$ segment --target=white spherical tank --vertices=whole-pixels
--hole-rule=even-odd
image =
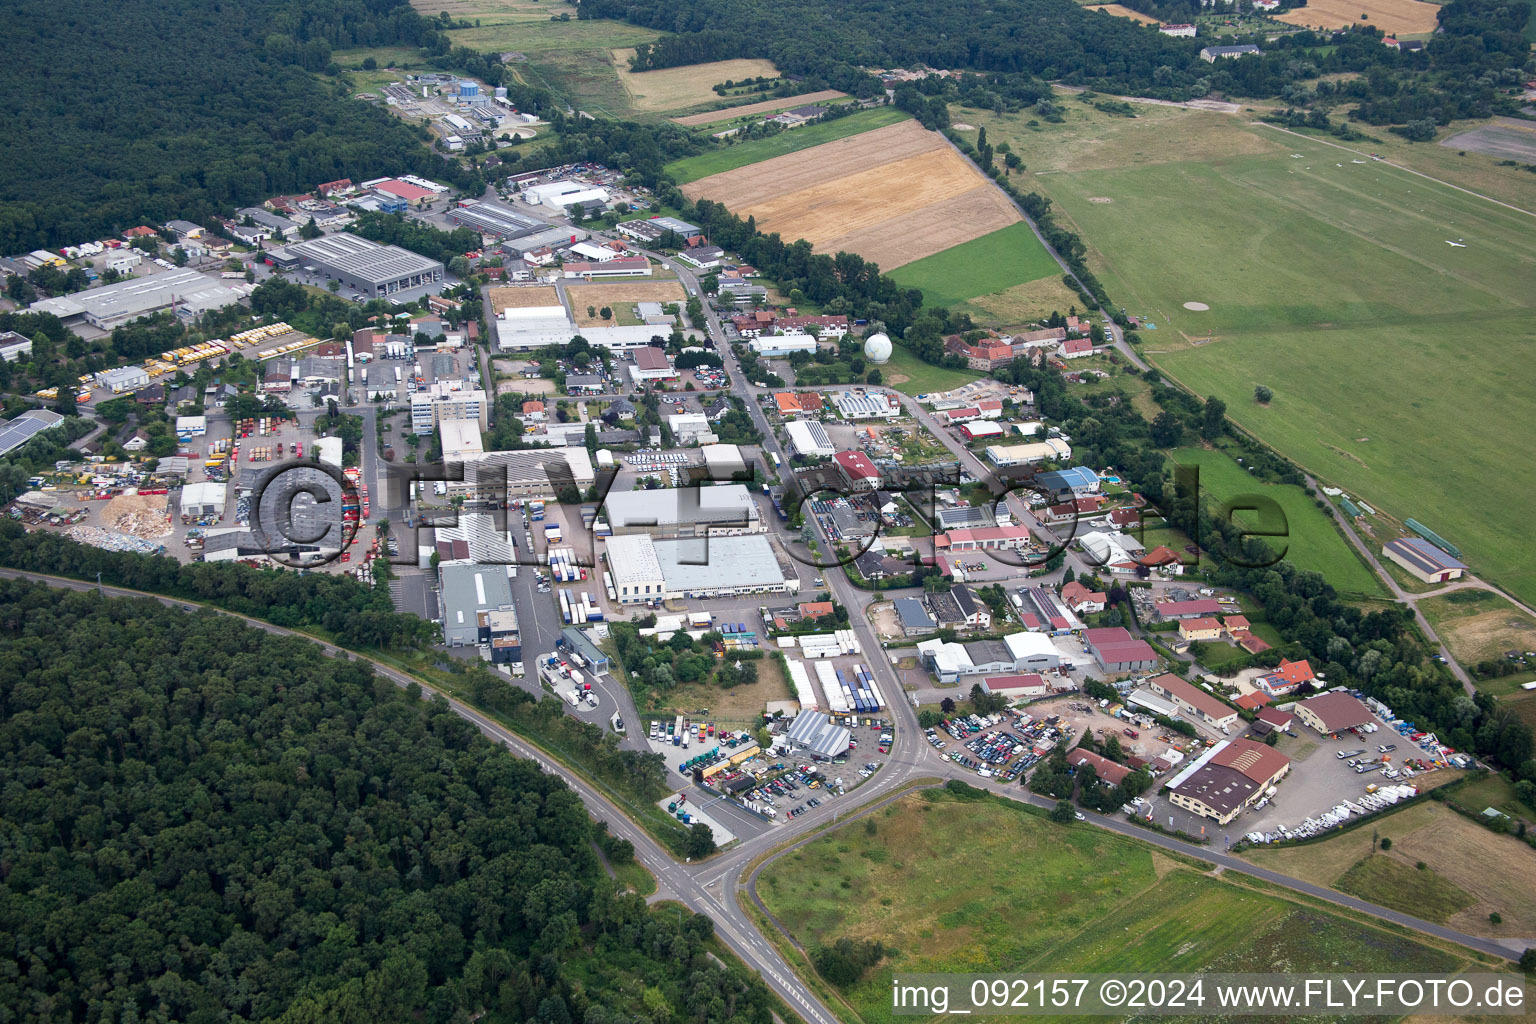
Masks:
[[[871,363],[882,364],[888,362],[892,353],[892,342],[885,333],[876,333],[866,339],[864,347],[864,354]]]

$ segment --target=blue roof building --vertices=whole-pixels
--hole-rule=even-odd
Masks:
[[[1036,474],[1033,481],[1038,487],[1053,495],[1059,496],[1070,492],[1075,498],[1099,492],[1100,480],[1096,472],[1086,467],[1073,467],[1068,469],[1048,471]]]

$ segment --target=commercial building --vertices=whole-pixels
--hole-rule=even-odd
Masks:
[[[1088,651],[1095,659],[1103,671],[1111,673],[1124,673],[1153,669],[1158,663],[1158,655],[1147,642],[1134,638],[1124,627],[1104,627],[1084,630],[1083,636],[1088,646]]]
[[[193,519],[208,516],[221,518],[225,512],[227,482],[203,482],[186,484],[181,491],[180,500],[180,515]]]
[[[679,599],[705,599],[750,594],[789,592],[797,586],[788,582],[766,536],[760,534],[685,538],[659,540],[642,533],[607,538],[607,556],[619,602],[626,604]]]
[[[958,553],[995,550],[1020,550],[1028,548],[1031,543],[1031,534],[1028,527],[1021,525],[953,529],[935,537],[935,548],[948,553]]]
[[[97,372],[95,376],[97,385],[116,394],[134,391],[149,385],[150,379],[146,370],[140,366],[134,365]]]
[[[412,432],[417,435],[428,435],[445,419],[473,421],[482,433],[488,428],[488,412],[491,402],[489,396],[479,388],[467,389],[454,387],[452,382],[439,381],[410,394]]]
[[[502,351],[528,351],[551,346],[562,346],[570,342],[579,331],[563,305],[508,307],[495,320],[498,348]]]
[[[1092,469],[1085,467],[1073,467],[1065,470],[1055,470],[1038,473],[1033,479],[1035,486],[1043,490],[1054,497],[1082,497],[1099,492],[1101,484],[1098,474]]]
[[[637,384],[648,381],[677,379],[677,371],[663,349],[647,345],[632,351],[633,364],[628,367],[631,378]]]
[[[837,450],[824,426],[818,421],[798,421],[790,421],[786,426],[786,434],[793,453],[809,457],[829,457]]]
[[[614,536],[645,534],[655,538],[717,536],[765,532],[766,527],[748,488],[740,483],[635,491],[610,491],[600,509],[601,516],[608,524]]]
[[[1224,732],[1238,720],[1238,711],[1199,687],[1170,673],[1165,673],[1147,681],[1148,688],[1166,699],[1181,711],[1181,716],[1205,723]]]
[[[613,257],[603,261],[582,261],[568,262],[563,265],[563,274],[565,278],[593,279],[598,278],[651,276],[654,271],[649,259],[643,256],[627,256],[623,257]]]
[[[1058,438],[1052,438],[1044,441],[1008,446],[988,446],[985,450],[986,458],[998,467],[1007,467],[1021,465],[1035,465],[1048,461],[1064,462],[1071,459],[1072,450],[1066,442]]]
[[[663,216],[646,219],[626,221],[617,225],[616,229],[620,234],[643,243],[660,241],[669,233],[674,234],[679,242],[683,243],[702,234],[700,227],[670,216]]]
[[[462,495],[471,500],[480,499],[494,501],[555,497],[567,484],[583,491],[594,483],[595,475],[589,453],[583,446],[487,452],[478,458],[464,460],[464,480],[446,482],[449,495]]]
[[[815,353],[818,347],[816,336],[803,335],[776,335],[755,337],[748,342],[749,348],[762,358],[786,357],[798,352]]]
[[[503,565],[482,565],[456,561],[439,565],[441,610],[444,643],[449,646],[465,646],[481,643],[481,613],[495,611],[512,611],[514,607],[508,573],[511,567]]]
[[[913,597],[901,597],[893,601],[893,608],[904,635],[909,637],[925,635],[934,631],[938,627],[922,599]]]
[[[1047,672],[1061,667],[1061,655],[1048,637],[1040,633],[1018,632],[1004,637],[1002,641],[1012,661],[1012,671]]]
[[[299,233],[299,225],[293,221],[260,208],[253,207],[236,210],[237,217],[249,219],[268,231],[271,237],[286,240],[296,237]]]
[[[1219,743],[1195,760],[1168,783],[1169,799],[1174,805],[1225,825],[1232,821],[1243,809],[1259,800],[1289,772],[1290,758],[1265,744],[1242,738]]]
[[[469,419],[452,419],[446,418],[439,421],[439,428],[443,458],[447,461],[454,462],[477,457],[484,453],[484,449],[481,432],[475,420]]]
[[[1022,587],[1015,596],[1014,601],[1026,630],[1051,634],[1062,634],[1082,630],[1083,624],[1068,606],[1063,598],[1044,586]]]
[[[792,751],[809,755],[813,760],[829,760],[847,754],[852,734],[849,729],[835,724],[829,716],[820,712],[803,710],[794,719],[784,737],[787,744]]]
[[[845,450],[833,454],[833,461],[842,480],[853,493],[869,492],[878,490],[881,484],[880,472],[866,454],[857,451]]]
[[[1383,546],[1383,555],[1424,583],[1441,583],[1461,578],[1467,569],[1467,565],[1426,539],[1415,537],[1406,537],[1389,542]]]
[[[1372,722],[1375,716],[1366,705],[1350,694],[1341,690],[1336,690],[1313,697],[1290,706],[1291,710],[1307,725],[1320,733],[1331,735],[1340,733]]]
[[[58,425],[63,422],[64,416],[51,410],[32,409],[19,414],[9,421],[0,421],[0,455],[5,455],[31,440],[40,433]]]
[[[467,200],[445,211],[445,217],[450,223],[471,228],[482,235],[504,240],[523,237],[549,228],[547,223],[502,204],[493,202]]]
[[[840,414],[847,419],[856,419],[879,418],[894,419],[901,415],[900,403],[883,392],[860,394],[850,391],[836,393],[833,399],[834,404]]]
[[[1045,677],[1037,672],[988,677],[980,683],[984,692],[1014,700],[1026,699],[1044,696],[1051,692]]]
[[[82,319],[98,328],[108,329],[129,321],[174,307],[183,316],[192,317],[233,304],[250,293],[251,287],[243,281],[233,284],[208,277],[194,270],[183,267],[71,294],[39,300],[28,307],[31,312],[51,313],[67,323]]]
[[[269,252],[268,259],[279,267],[313,267],[326,278],[371,298],[383,297],[397,292],[442,283],[445,269],[441,263],[397,246],[379,244],[349,233],[344,232],[292,244]]]
[[[32,339],[13,331],[0,332],[0,358],[7,362],[12,362],[31,355],[33,343]]]

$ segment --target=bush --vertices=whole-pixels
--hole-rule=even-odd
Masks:
[[[830,946],[823,946],[815,951],[812,958],[817,971],[830,983],[840,988],[846,988],[858,982],[868,969],[884,959],[888,952],[881,942],[840,938]]]
[[[1382,837],[1379,842],[1380,849],[1384,852],[1390,850],[1392,845],[1392,840],[1387,837]]]

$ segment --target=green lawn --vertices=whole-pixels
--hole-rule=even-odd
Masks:
[[[792,129],[764,138],[751,140],[675,161],[664,168],[680,185],[766,160],[907,120],[911,116],[893,107],[883,105],[833,120]]]
[[[965,369],[954,370],[934,366],[924,362],[900,345],[893,345],[893,353],[888,363],[880,367],[883,383],[909,396],[939,391],[946,391],[982,377],[981,373]]]
[[[1386,595],[1384,587],[1335,527],[1330,517],[1297,485],[1259,484],[1225,452],[1200,449],[1178,449],[1172,455],[1178,464],[1198,466],[1200,491],[1222,503],[1242,496],[1257,495],[1270,498],[1277,502],[1285,515],[1286,538],[1272,538],[1267,541],[1278,550],[1283,544],[1286,549],[1285,558],[1300,568],[1322,573],[1340,593],[1377,597]],[[1246,514],[1237,513],[1240,520],[1257,522]]]
[[[899,1020],[890,1009],[890,986],[893,973],[956,972],[1269,971],[1284,963],[1286,970],[1453,970],[1464,962],[1460,958],[1328,913],[1312,910],[1199,873],[1139,841],[1083,825],[1060,826],[997,798],[974,803],[915,794],[872,816],[874,834],[859,820],[771,864],[762,877],[758,893],[774,914],[808,950],[841,937],[877,939],[895,951],[844,994],[862,1019],[870,1024]]]
[[[1114,144],[1095,148],[1091,138],[988,128],[994,141],[1011,140],[1042,189],[1090,247],[1090,261],[1116,303],[1155,322],[1157,330],[1143,332],[1145,355],[1196,394],[1221,396],[1235,421],[1321,477],[1401,519],[1413,516],[1461,547],[1474,569],[1528,600],[1536,600],[1536,547],[1523,540],[1525,496],[1536,489],[1536,465],[1527,456],[1536,400],[1528,359],[1536,341],[1536,236],[1530,216],[1313,140],[1289,136],[1224,115],[1168,114],[1148,110],[1145,118],[1092,126]],[[1261,407],[1251,396],[1258,383],[1274,389],[1274,401]],[[1057,173],[1062,150],[1078,159],[1070,173]],[[1188,311],[1185,302],[1206,303],[1209,311]]]
[[[966,300],[1003,291],[1015,285],[1061,274],[1060,268],[1034,235],[1028,224],[1020,222],[895,269],[889,274],[899,285],[923,289],[926,304],[932,306],[952,306]]]
[[[1444,923],[1457,913],[1476,902],[1476,898],[1427,867],[1422,870],[1391,857],[1379,854],[1366,857],[1352,867],[1333,884],[1335,888],[1375,903],[1435,922]]]

